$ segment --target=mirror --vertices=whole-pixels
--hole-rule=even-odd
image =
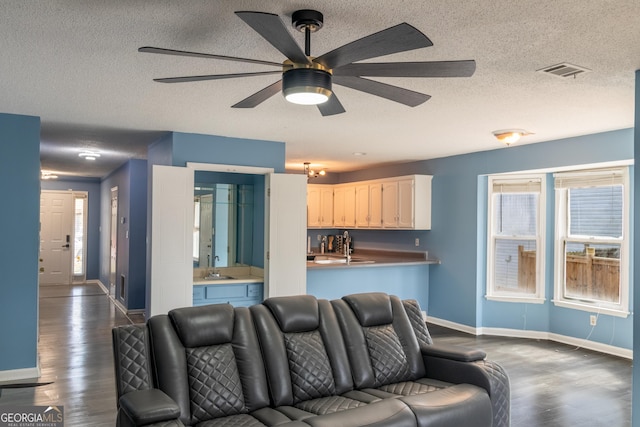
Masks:
[[[196,183],[194,193],[193,268],[212,268],[229,267],[243,265],[251,265],[253,234],[253,184],[203,183]]]

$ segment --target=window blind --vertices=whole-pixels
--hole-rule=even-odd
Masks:
[[[618,185],[624,185],[624,180],[625,168],[618,168],[614,169],[608,169],[588,170],[577,172],[554,173],[554,184],[556,189],[596,187]]]
[[[541,179],[537,178],[533,179],[494,179],[492,182],[492,193],[537,193],[541,192]]]

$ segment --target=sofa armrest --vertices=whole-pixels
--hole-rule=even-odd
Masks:
[[[423,348],[422,352],[426,370],[426,377],[456,384],[467,383],[486,389],[491,401],[493,414],[493,427],[508,427],[510,423],[510,385],[508,376],[500,364],[484,359],[484,352],[480,351],[476,354],[477,359],[473,357],[474,351],[468,354],[464,351],[446,350],[448,346],[444,347],[440,346],[433,346],[429,349]],[[464,360],[466,357],[472,360]],[[483,357],[479,358],[481,353]]]
[[[486,354],[483,350],[447,344],[432,344],[421,349],[423,356],[435,357],[449,359],[462,362],[472,362],[486,359]]]
[[[147,425],[160,422],[178,420],[180,414],[180,410],[176,402],[159,389],[149,389],[145,390],[134,391],[126,394],[119,399],[120,410],[137,426]]]

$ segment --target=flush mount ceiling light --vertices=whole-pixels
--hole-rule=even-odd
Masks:
[[[327,172],[323,169],[316,171],[310,168],[310,162],[306,162],[302,165],[304,165],[304,174],[311,178],[316,178],[320,176],[325,176]]]
[[[504,129],[502,130],[497,130],[492,132],[495,137],[501,142],[508,146],[520,140],[521,137],[533,134],[523,129]]]
[[[56,179],[59,177],[53,173],[54,172],[42,170],[41,173],[41,179],[43,180]]]
[[[83,158],[90,161],[94,161],[101,156],[99,153],[91,151],[84,151],[79,153],[79,157]]]
[[[326,102],[330,97],[332,93],[331,88],[331,74],[319,68],[294,68],[283,73],[282,83],[283,87],[283,95],[288,102],[301,105],[317,105]]]

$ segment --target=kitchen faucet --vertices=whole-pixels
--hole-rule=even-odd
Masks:
[[[349,264],[351,259],[350,250],[350,245],[351,239],[347,230],[345,230],[343,234],[344,253],[346,260],[347,264]]]

